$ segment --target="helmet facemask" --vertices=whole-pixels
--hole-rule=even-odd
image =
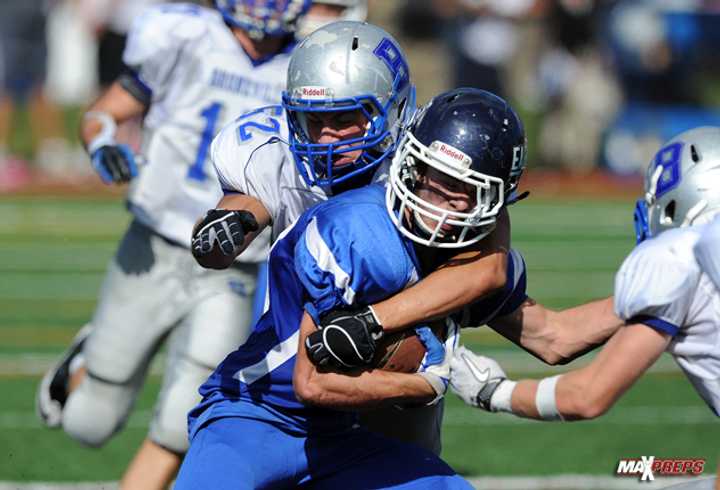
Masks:
[[[436,140],[429,146],[422,145],[409,131],[404,138],[400,149],[393,160],[390,172],[390,181],[386,197],[386,203],[392,219],[403,234],[414,241],[427,246],[442,248],[462,248],[479,241],[494,230],[498,213],[504,204],[505,184],[502,179],[472,170],[470,158],[458,150]],[[470,209],[463,211],[448,209],[433,203],[422,197],[423,191],[422,179],[426,177],[427,169],[433,169],[439,173],[467,186],[474,190],[474,194],[470,199]]]
[[[365,94],[354,97],[334,98],[330,90],[318,88],[323,95],[311,97],[299,90],[283,94],[283,105],[286,110],[289,128],[291,149],[303,179],[310,185],[325,187],[336,185],[376,169],[380,163],[391,155],[396,147],[397,126],[402,117],[390,118],[389,112],[397,103],[398,91],[394,88],[393,95],[384,105],[372,94]],[[341,140],[327,144],[314,142],[310,136],[307,123],[307,113],[336,112],[357,111],[361,112],[367,121],[365,132],[362,136]],[[345,154],[362,151],[353,162],[338,166],[334,163]],[[403,82],[398,75],[394,85]],[[401,102],[400,112],[404,110],[406,102]],[[303,87],[303,91],[312,91],[313,87]]]
[[[215,7],[220,11],[226,22],[230,25],[244,30],[249,37],[257,41],[269,37],[285,36],[294,32],[298,18],[309,8],[310,4],[309,0],[214,0]]]

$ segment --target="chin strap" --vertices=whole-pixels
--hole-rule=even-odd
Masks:
[[[506,205],[507,206],[514,204],[525,199],[530,196],[530,191],[524,191],[524,192],[518,195],[519,194],[513,193],[514,194],[510,196]]]

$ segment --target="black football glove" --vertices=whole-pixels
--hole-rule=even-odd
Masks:
[[[138,171],[132,151],[127,145],[121,144],[109,145],[102,146],[91,154],[91,158],[92,164],[104,183],[108,184],[113,183],[122,183],[127,182],[137,175]]]
[[[203,219],[195,226],[192,238],[192,252],[194,257],[199,258],[212,253],[216,249],[226,256],[234,256],[238,254],[244,242],[245,234],[259,229],[258,224],[252,213],[243,210],[239,211],[220,209],[213,209],[208,211]]]
[[[340,310],[331,312],[321,318],[318,332],[314,332],[307,337],[305,343],[311,361],[318,366],[327,366],[343,368],[366,366],[372,361],[376,348],[376,342],[383,337],[383,329],[370,306],[352,310]]]

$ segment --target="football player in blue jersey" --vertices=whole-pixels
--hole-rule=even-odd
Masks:
[[[715,222],[709,223],[720,211],[720,127],[700,127],[681,133],[663,146],[649,166],[645,178],[645,196],[639,200],[635,215],[638,245],[625,260],[615,278],[614,312],[604,312],[605,317],[618,316],[623,324],[593,361],[585,367],[545,379],[510,381],[496,361],[459,348],[452,362],[452,387],[466,403],[494,412],[508,412],[519,416],[543,420],[575,420],[592,419],[603,414],[653,365],[663,352],[670,352],[700,396],[715,414],[720,416],[720,325],[718,318],[720,295],[711,278],[712,264],[707,270],[695,259],[694,250],[704,257],[702,248],[713,235]]]
[[[468,488],[467,484],[434,455],[425,449],[378,436],[356,425],[356,410],[385,404],[438,402],[445,392],[454,336],[450,335],[445,354],[427,362],[418,374],[397,373],[368,368],[342,372],[315,367],[310,356],[319,364],[330,358],[324,333],[336,330],[327,326],[318,331],[327,315],[351,307],[374,303],[406,287],[444,263],[455,249],[480,241],[492,230],[496,218],[514,190],[512,165],[519,120],[505,101],[482,90],[461,89],[437,96],[419,114],[407,132],[390,172],[400,180],[387,187],[376,184],[341,194],[308,210],[281,236],[271,251],[269,265],[269,307],[246,343],[229,355],[202,387],[203,402],[190,414],[191,446],[176,483],[176,488],[291,488],[304,485],[321,488]],[[489,321],[517,310],[526,302],[524,262],[517,251],[510,251],[506,270],[507,286],[485,300],[475,312],[485,314],[476,321]],[[430,336],[428,354],[434,356],[436,342]],[[370,340],[362,353],[368,355],[374,344]],[[585,332],[580,343],[589,342],[592,336]]]
[[[202,266],[225,269],[239,255],[263,228],[271,232],[273,241],[308,208],[348,189],[384,180],[401,131],[415,108],[409,68],[400,47],[389,33],[372,24],[345,21],[333,23],[315,31],[293,50],[287,74],[288,83],[282,107],[274,106],[259,108],[240,117],[221,131],[212,144],[211,155],[225,195],[217,206],[200,221],[193,236],[193,253]],[[459,260],[391,301],[361,308],[344,316],[351,322],[356,318],[371,321],[371,328],[388,330],[410,326],[432,315],[439,317],[506,284],[509,241],[509,220],[505,209],[500,209],[497,228],[480,242],[456,251]],[[398,412],[390,407],[376,417],[387,430],[439,453],[442,409],[441,405]],[[524,165],[524,135],[521,126],[516,125],[510,144],[518,148],[506,152],[509,166],[513,158],[518,169]],[[398,434],[398,428],[406,429],[406,433]]]
[[[288,70],[288,82],[283,107],[266,107],[247,113],[222,130],[213,143],[211,153],[225,196],[197,225],[193,236],[193,252],[198,262],[207,267],[225,268],[263,228],[270,227],[275,239],[306,209],[349,188],[387,179],[387,169],[403,127],[414,107],[408,66],[399,46],[388,33],[367,23],[339,22],[318,29],[294,50]],[[509,217],[501,205],[494,219],[483,225],[483,233],[454,244],[437,234],[434,242],[445,248],[446,265],[412,287],[376,304],[351,307],[339,314],[329,314],[320,319],[320,326],[331,323],[369,349],[374,349],[374,338],[431,318],[439,318],[509,287]],[[514,325],[502,333],[549,362],[567,359],[577,346],[587,345],[581,329],[557,328],[562,319],[545,309],[528,307],[525,318],[534,313],[538,321],[520,328]],[[375,429],[421,445],[439,453],[442,403],[435,406],[399,412],[391,408],[363,413],[363,420]],[[493,158],[499,157],[509,174],[505,198],[515,200],[514,194],[525,163],[525,138],[519,118],[502,103],[497,110],[509,114],[502,140],[502,149],[494,149]],[[483,123],[465,127],[467,134],[483,131],[493,135],[503,123],[491,118]],[[474,327],[487,315],[480,304],[464,317]],[[478,155],[491,150],[470,138],[466,143]],[[317,356],[324,355],[318,343]],[[473,119],[463,115],[469,125]]]
[[[121,488],[165,488],[173,478],[187,445],[187,412],[200,400],[196,389],[231,349],[246,338],[252,326],[252,302],[258,268],[267,255],[267,241],[257,240],[256,245],[226,271],[208,271],[197,266],[190,252],[190,233],[197,216],[216,203],[222,195],[215,172],[209,165],[209,148],[213,136],[237,115],[260,105],[280,102],[291,50],[296,44],[293,32],[298,17],[308,5],[310,0],[215,0],[213,9],[187,3],[160,5],[148,9],[134,21],[122,59],[129,69],[100,96],[83,118],[80,134],[100,178],[109,185],[130,182],[127,202],[133,219],[109,267],[92,320],[82,329],[58,364],[46,373],[37,395],[38,412],[47,426],[61,428],[75,440],[93,447],[101,446],[123,428],[148,372],[151,360],[165,341],[169,345],[162,386],[154,411],[149,433],[122,480]],[[138,161],[129,147],[116,140],[115,125],[135,116],[143,116],[143,144]]]

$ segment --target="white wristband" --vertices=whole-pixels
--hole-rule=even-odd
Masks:
[[[379,320],[379,319],[372,306],[368,304],[368,308],[372,315],[374,319],[377,324],[378,325],[382,326],[382,324]]]
[[[95,120],[101,123],[101,131],[88,143],[87,148],[89,154],[91,155],[96,151],[103,146],[116,144],[114,138],[117,127],[116,123],[112,116],[106,112],[100,111],[88,111],[83,118],[85,120]]]
[[[536,394],[535,404],[539,415],[543,420],[563,420],[562,415],[558,412],[555,393],[556,385],[561,375],[557,375],[552,377],[542,379],[539,383]]]
[[[512,413],[512,407],[511,405],[512,393],[518,383],[505,378],[497,387],[490,400],[490,409],[494,412],[503,412]]]
[[[434,374],[427,372],[418,372],[414,374],[419,375],[424,378],[426,382],[428,382],[435,392],[436,396],[433,400],[426,404],[429,406],[437,404],[444,396],[446,390],[446,386],[440,378],[440,377]]]

